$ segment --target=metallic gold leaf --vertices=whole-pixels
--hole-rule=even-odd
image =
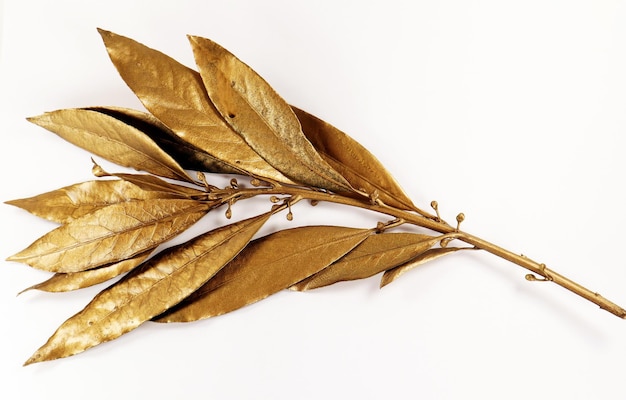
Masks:
[[[207,213],[211,206],[207,203],[183,199],[149,199],[113,204],[86,215],[56,229],[43,236],[24,250],[6,260],[22,262],[36,268],[53,272],[76,272],[94,268],[131,257],[154,247],[172,238],[189,227]]]
[[[103,39],[111,60],[126,83],[150,112],[183,140],[237,170],[284,183],[292,182],[264,160],[236,133],[230,127],[216,111],[207,94],[199,74],[162,53],[147,47],[131,39],[100,29],[99,31]],[[232,172],[220,170],[219,165],[215,165],[215,172]]]
[[[28,118],[29,121],[45,128],[58,135],[64,139],[80,147],[117,164],[168,178],[192,182],[193,181],[176,161],[166,153],[151,139],[147,135],[133,127],[115,118],[99,112],[82,109],[68,109],[49,112],[37,117]]]
[[[473,249],[474,248],[451,247],[444,248],[438,248],[430,249],[419,255],[413,259],[401,265],[386,271],[381,278],[380,287],[382,288],[395,280],[404,273],[409,271],[414,268],[427,262],[436,259],[445,255],[453,253],[459,250]]]
[[[198,199],[205,199],[207,192],[191,187],[184,186],[171,183],[152,175],[140,174],[114,173],[110,173],[106,171],[94,161],[92,172],[96,177],[116,177],[133,184],[146,191],[160,192],[160,198],[173,198],[178,197]]]
[[[106,114],[132,126],[148,135],[162,149],[174,158],[183,168],[197,171],[210,172],[231,173],[236,174],[241,172],[188,142],[183,140],[172,130],[151,114],[132,109],[117,107],[91,107],[87,109]]]
[[[325,269],[310,277],[292,286],[291,289],[301,291],[318,288],[342,281],[366,278],[399,265],[415,257],[435,245],[442,238],[428,235],[409,233],[384,233],[371,236],[345,256]]]
[[[296,182],[334,191],[343,192],[352,191],[350,185],[345,179],[323,160],[303,134],[298,120],[289,106],[271,87],[263,78],[225,49],[210,40],[190,35],[189,39],[194,52],[195,59],[209,96],[218,111],[234,130],[242,136],[249,145],[271,165]]]
[[[241,253],[191,296],[157,319],[158,322],[188,322],[223,314],[255,302],[286,288],[328,266],[355,247],[371,234],[371,230],[329,226],[307,226],[277,232],[251,242]]]
[[[100,267],[84,271],[67,273],[57,273],[47,280],[38,284],[32,286],[24,290],[20,293],[35,289],[48,292],[65,292],[84,288],[101,283],[118,276],[131,270],[146,260],[153,250],[151,249],[147,251],[127,259]]]
[[[68,186],[32,197],[8,201],[6,203],[23,209],[37,216],[59,223],[67,223],[106,206],[130,200],[140,200],[162,198],[168,198],[168,192],[144,190],[129,182],[122,180],[100,180],[98,181],[89,181]],[[169,197],[174,197],[173,193]]]
[[[303,132],[323,158],[329,164],[344,177],[353,187],[370,194],[377,193],[379,199],[388,205],[402,209],[415,210],[415,206],[396,181],[375,156],[364,147],[348,135],[324,121],[304,111],[292,106],[293,110],[301,123]]]
[[[63,323],[44,345],[27,361],[25,365],[74,355],[101,343],[112,340],[136,328],[144,322],[163,312],[179,302],[201,286],[244,248],[251,238],[269,217],[270,212],[211,231],[179,246],[168,249],[130,273],[119,282],[102,291],[81,311]]]

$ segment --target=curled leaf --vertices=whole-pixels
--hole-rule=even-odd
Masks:
[[[371,195],[377,194],[379,199],[391,206],[409,210],[416,210],[415,206],[394,178],[372,153],[348,135],[326,122],[304,111],[292,106],[293,110],[301,123],[303,132],[324,160],[343,176],[354,188]]]
[[[289,179],[272,167],[247,145],[245,141],[231,129],[217,112],[209,99],[199,74],[162,53],[147,47],[131,39],[100,29],[100,32],[111,60],[126,83],[150,112],[184,141],[207,153],[219,161],[209,167],[212,172],[239,173],[246,173],[280,182],[291,183]]]
[[[327,226],[307,226],[277,232],[251,242],[238,256],[229,263],[204,285],[185,300],[168,312],[156,319],[159,322],[188,322],[220,315],[237,309],[257,301],[286,288],[326,267],[344,255],[364,240],[371,234],[372,230]]]
[[[53,272],[76,272],[98,267],[134,256],[158,245],[174,237],[189,227],[207,213],[212,205],[192,200],[172,199],[148,199],[150,200],[131,201],[110,205],[75,220],[52,231],[40,238],[24,250],[6,260],[22,262],[36,268]]]
[[[430,249],[421,254],[409,261],[401,265],[386,271],[381,278],[380,287],[382,288],[395,280],[404,273],[409,271],[420,265],[438,258],[455,252],[459,250],[468,250],[474,248],[466,247],[448,247],[444,248],[436,248]]]
[[[441,240],[441,237],[411,233],[383,233],[368,237],[365,241],[342,258],[325,269],[310,277],[292,286],[291,289],[301,291],[313,289],[333,284],[341,281],[361,279],[369,277],[403,263],[411,259],[430,248]]]
[[[269,217],[268,213],[211,231],[188,242],[171,248],[158,255],[139,268],[134,270],[122,280],[101,292],[81,311],[63,323],[44,345],[27,361],[25,365],[74,355],[101,343],[112,340],[136,328],[144,322],[163,312],[186,297],[203,284],[245,247],[255,233]]]
[[[67,223],[106,206],[131,200],[142,200],[168,197],[167,193],[144,190],[129,182],[122,180],[100,180],[85,182],[68,186],[32,197],[8,201],[6,203],[23,209],[37,216],[59,223]]]
[[[100,267],[84,271],[65,273],[57,273],[47,280],[23,290],[21,293],[34,289],[49,292],[65,292],[88,287],[101,283],[127,272],[139,265],[148,258],[153,250],[148,250],[133,257]]]
[[[195,59],[210,99],[222,116],[235,131],[240,134],[251,147],[272,166],[296,182],[339,192],[347,192],[352,190],[349,183],[329,165],[324,161],[304,135],[298,120],[288,104],[257,73],[226,50],[211,40],[190,35],[189,39],[193,49]]]
[[[45,128],[66,140],[84,149],[119,165],[132,168],[168,178],[192,182],[193,181],[176,161],[159,147],[155,142],[142,132],[131,126],[115,118],[96,111],[81,109],[67,109],[50,112],[36,117],[27,118],[31,122]]]

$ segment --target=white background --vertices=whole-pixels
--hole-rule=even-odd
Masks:
[[[91,178],[89,155],[23,119],[53,109],[98,105],[141,106],[110,64],[95,27],[101,27],[136,39],[191,66],[193,61],[185,33],[209,37],[227,47],[266,78],[284,98],[343,129],[375,153],[423,208],[436,198],[445,218],[452,220],[460,210],[466,213],[465,229],[537,260],[626,306],[626,263],[624,256],[626,138],[626,3],[619,1],[255,1],[5,1],[1,4],[0,112],[2,200],[25,197]],[[48,276],[21,264],[4,262],[0,271],[0,397],[32,399],[187,398],[239,399],[408,398],[433,399],[488,398],[527,399],[625,399],[626,323],[553,284],[526,282],[524,270],[484,253],[454,255],[409,273],[380,291],[377,278],[342,284],[309,293],[284,292],[226,316],[187,325],[146,324],[119,339],[70,358],[21,368],[21,364],[49,337],[60,323],[83,307],[102,286],[68,294],[16,293]],[[2,259],[20,250],[54,226],[11,206],[0,206]],[[368,227],[375,223],[371,216],[345,209],[297,204],[294,223],[333,223]],[[252,212],[242,203],[233,208],[237,217]],[[210,222],[224,222],[219,212]]]

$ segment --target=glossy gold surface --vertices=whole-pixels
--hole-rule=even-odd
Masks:
[[[410,233],[382,233],[371,236],[345,256],[320,272],[293,286],[293,289],[303,291],[330,285],[339,282],[366,278],[395,267],[413,258],[427,250],[440,241],[441,237]]]
[[[113,204],[95,211],[58,228],[41,237],[27,248],[8,258],[8,260],[22,262],[36,268],[53,272],[76,272],[98,267],[134,256],[158,245],[172,238],[199,220],[209,210],[206,204],[192,200],[164,199],[151,199]]]
[[[208,96],[199,73],[190,69],[161,53],[125,37],[103,30],[99,30],[111,59],[121,76],[143,104],[152,114],[182,139],[238,171],[246,171],[256,176],[267,178],[286,183],[290,181],[253,151],[238,134],[234,132],[216,111]]]
[[[89,286],[127,273],[122,279],[100,292],[84,310],[67,320],[25,364],[66,357],[115,338],[152,319],[162,322],[193,321],[227,313],[262,299],[284,289],[306,290],[347,280],[362,279],[383,272],[381,288],[417,266],[462,249],[482,249],[528,270],[527,280],[553,282],[624,319],[625,309],[540,263],[459,229],[465,215],[459,214],[453,226],[442,220],[433,201],[434,215],[417,208],[380,161],[354,139],[320,119],[289,105],[255,71],[210,39],[189,37],[199,72],[186,67],[167,56],[123,36],[100,30],[109,55],[120,74],[150,113],[115,107],[95,107],[54,111],[29,119],[68,141],[121,166],[134,168],[146,174],[110,173],[94,162],[92,174],[104,179],[80,183],[24,199],[6,202],[61,225],[8,259],[55,273],[50,279],[29,288],[59,293]],[[314,225],[278,230],[257,239],[251,239],[272,215],[286,211],[287,220],[293,220],[292,208],[302,200],[324,201],[377,213],[383,222],[361,228]],[[172,247],[170,240],[187,230],[210,211],[224,205],[226,218],[232,218],[232,207],[245,207],[245,200],[259,196],[269,198],[268,212],[226,226],[212,220],[201,235]],[[237,174],[225,188],[211,185],[204,174],[194,174],[186,170]],[[399,227],[417,232],[390,232]],[[437,234],[421,234],[424,228]]]
[[[257,301],[286,288],[303,279],[325,268],[348,252],[372,234],[371,230],[328,226],[309,226],[292,229],[283,230],[254,241],[200,289],[178,306],[158,319],[159,322],[188,322],[220,315],[237,309]]]
[[[144,322],[161,313],[182,300],[203,284],[237,254],[247,243],[268,218],[270,213],[259,216],[211,231],[184,244],[172,248],[156,257],[132,272],[117,284],[101,292],[81,311],[63,323],[46,344],[39,349],[25,364],[39,362],[74,355],[98,344],[112,340],[136,328]]]
[[[37,117],[33,117],[28,120],[55,133],[64,139],[92,153],[117,164],[169,178],[188,181],[193,181],[177,162],[144,133],[131,126],[105,114],[95,111],[79,109],[67,109],[47,113]]]
[[[291,179],[299,183],[335,191],[350,191],[350,185],[342,176],[326,163],[303,134],[299,121],[289,105],[274,90],[270,85],[253,70],[229,52],[211,40],[193,36],[189,37],[195,58],[210,99],[226,121],[262,158]]]

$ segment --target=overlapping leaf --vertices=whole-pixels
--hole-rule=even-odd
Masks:
[[[265,214],[211,231],[186,243],[167,250],[132,272],[119,282],[100,293],[81,311],[63,323],[53,335],[26,363],[27,364],[71,356],[101,343],[112,340],[134,329],[146,321],[161,313],[182,300],[202,285],[235,256],[236,256],[268,218],[270,214]]]
[[[81,109],[67,109],[50,112],[36,117],[29,118],[28,120],[55,133],[64,139],[90,152],[122,166],[130,167],[164,177],[186,181],[193,181],[177,162],[144,133],[129,125],[117,119],[106,114],[91,110]]]
[[[244,140],[231,129],[216,111],[207,94],[199,73],[188,68],[169,57],[128,38],[103,30],[99,30],[111,59],[123,79],[149,111],[183,140],[220,161],[211,167],[213,172],[244,172],[281,182],[287,183],[292,182],[271,166],[246,144]],[[228,168],[223,168],[222,163],[228,164]]]
[[[351,190],[350,184],[337,172],[323,160],[303,134],[299,121],[289,106],[274,90],[270,85],[253,70],[225,49],[210,40],[194,36],[189,37],[194,53],[195,59],[210,99],[222,116],[236,132],[240,134],[251,147],[272,166],[293,180],[299,183],[340,192],[346,192]]]
[[[48,292],[63,292],[75,290],[95,285],[118,276],[131,270],[147,259],[153,250],[151,249],[133,257],[100,267],[84,271],[65,273],[57,273],[47,280],[23,290],[22,292],[35,289]]]
[[[168,192],[144,190],[129,182],[122,180],[100,180],[98,181],[89,181],[68,186],[32,197],[8,201],[6,203],[23,209],[37,216],[59,223],[67,223],[106,206],[132,200],[142,200],[162,198],[168,198]]]
[[[306,226],[277,232],[254,241],[201,288],[187,299],[157,320],[161,322],[188,322],[220,315],[237,309],[257,301],[286,288],[303,279],[325,268],[348,252],[364,240],[371,234],[371,230],[329,226]]]
[[[100,112],[111,116],[134,127],[149,136],[162,149],[174,158],[183,168],[197,171],[210,172],[239,173],[240,171],[231,167],[208,153],[183,140],[172,130],[151,114],[132,109],[117,107],[92,107],[87,109]]]
[[[302,131],[328,164],[341,174],[353,187],[374,197],[376,196],[386,204],[403,209],[416,210],[415,206],[393,177],[373,154],[359,143],[343,132],[324,121],[296,107],[292,107],[302,126]]]
[[[318,273],[292,286],[292,289],[302,291],[321,287],[342,281],[366,278],[399,265],[410,260],[435,245],[442,238],[428,235],[409,233],[384,233],[368,237],[365,241],[341,259]]]
[[[8,258],[8,260],[22,262],[36,268],[53,272],[77,272],[101,266],[131,257],[150,249],[174,237],[189,227],[207,213],[212,205],[202,202],[184,199],[148,199],[150,200],[129,201],[108,206],[86,215],[56,229],[43,236],[24,250]]]

